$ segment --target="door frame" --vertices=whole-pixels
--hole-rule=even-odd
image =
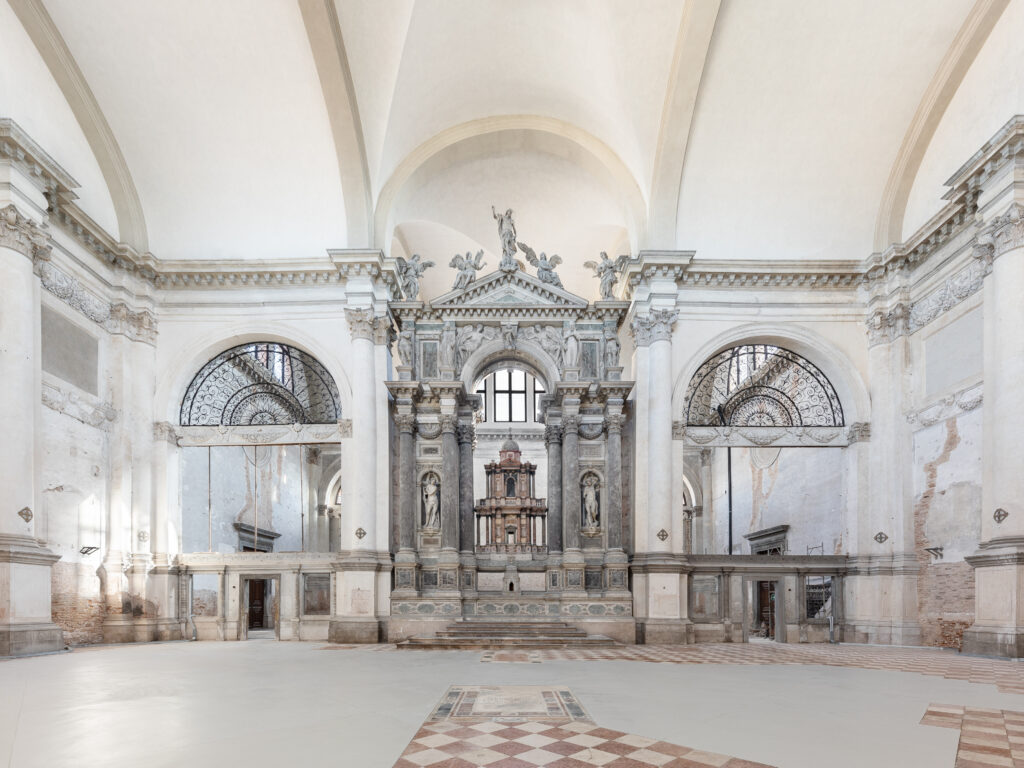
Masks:
[[[272,593],[276,598],[278,610],[274,620],[273,630],[275,639],[280,640],[280,623],[281,573],[243,573],[239,575],[240,581],[240,593],[239,640],[247,640],[249,629],[248,625],[249,617],[249,585],[251,581],[270,581],[275,582],[272,587]]]

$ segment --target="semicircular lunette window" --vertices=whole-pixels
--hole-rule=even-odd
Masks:
[[[341,415],[339,394],[334,380],[319,361],[298,349],[283,344],[259,342],[238,346],[221,353],[204,365],[191,382],[183,399],[180,416],[181,426],[323,424],[337,422]]]
[[[832,427],[844,425],[843,409],[833,386],[819,368],[803,357],[781,347],[762,344],[749,344],[731,348],[707,360],[695,373],[688,386],[686,422],[688,426],[795,426]]]

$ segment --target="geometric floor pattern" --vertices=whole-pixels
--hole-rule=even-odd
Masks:
[[[756,644],[701,644],[669,646],[640,645],[587,649],[562,649],[493,651],[484,654],[482,661],[533,663],[548,661],[581,660],[625,660],[641,662],[683,664],[774,665],[820,665],[911,672],[976,683],[996,685],[1001,692],[1024,694],[1024,664],[1013,661],[960,655],[950,650],[840,644],[789,644],[760,643]]]
[[[955,768],[1003,768],[1007,766],[1024,766],[1024,713],[1003,710],[931,704],[921,721],[921,725],[930,725],[961,730]]]
[[[701,768],[771,768],[761,764],[604,728],[592,722],[572,692],[564,686],[453,686],[446,693],[395,764],[394,768],[550,768]]]

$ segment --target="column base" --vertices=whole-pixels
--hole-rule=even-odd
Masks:
[[[58,651],[64,649],[63,631],[52,622],[51,605],[51,579],[52,565],[60,559],[32,537],[12,534],[0,534],[0,616],[0,656],[23,656]]]
[[[987,627],[975,625],[964,631],[962,643],[962,649],[963,653],[1016,659],[1024,658],[1024,627]]]
[[[64,650],[63,631],[53,623],[25,624],[0,624],[0,657],[17,657],[28,656]]]
[[[338,618],[331,619],[328,630],[328,641],[332,643],[347,644],[374,644],[382,642],[382,638],[386,636],[386,629],[382,627],[382,623],[378,619]]]
[[[692,644],[694,633],[691,621],[684,619],[654,619],[646,618],[636,620],[637,644],[670,645]]]
[[[965,558],[974,569],[975,583],[975,623],[963,633],[962,650],[967,653],[1013,658],[1024,658],[1024,607],[1021,600],[1021,586],[1024,581],[1024,537],[1008,536],[982,542],[977,553]]]

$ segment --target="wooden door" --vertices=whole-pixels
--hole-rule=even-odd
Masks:
[[[259,629],[264,627],[265,586],[266,582],[263,580],[256,580],[250,579],[248,582],[248,629]]]
[[[768,639],[775,640],[775,615],[776,583],[768,581],[758,582],[759,592],[759,618],[761,623],[760,627],[765,627]]]

